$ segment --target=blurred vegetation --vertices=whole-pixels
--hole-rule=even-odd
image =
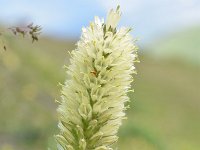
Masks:
[[[43,150],[55,146],[53,135],[57,133],[57,116],[56,111],[57,105],[54,101],[60,97],[60,89],[59,82],[63,84],[65,77],[65,72],[62,66],[69,63],[69,56],[68,51],[74,49],[75,41],[69,39],[65,41],[47,38],[43,38],[33,45],[29,40],[21,38],[17,39],[11,36],[7,36],[8,51],[0,50],[0,150]],[[157,59],[141,52],[140,57],[141,63],[137,65],[138,75],[134,77],[135,79],[133,86],[136,93],[130,93],[131,101],[131,108],[127,111],[128,119],[124,123],[119,132],[120,139],[118,145],[120,150],[199,150],[200,145],[199,141],[200,137],[200,121],[199,117],[200,113],[200,70],[198,66],[187,64],[183,61],[177,61],[177,59]],[[190,39],[186,41],[191,42],[196,40]],[[176,44],[181,44],[179,42],[171,44],[172,46]]]
[[[200,65],[200,37],[199,39],[200,31],[200,27],[198,26],[194,26],[196,27],[191,27],[185,30],[180,30],[173,33],[168,34],[168,36],[165,35],[165,37],[161,38],[158,40],[157,39],[153,45],[152,45],[150,53],[154,56],[161,59],[166,59],[170,58],[177,59],[177,58],[181,61],[188,63],[192,63],[194,65]]]

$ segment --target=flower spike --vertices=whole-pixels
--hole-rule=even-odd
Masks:
[[[126,93],[130,91],[132,79],[132,74],[136,72],[135,69],[134,64],[137,60],[137,50],[132,37],[129,32],[131,32],[129,28],[124,28],[116,29],[117,25],[120,19],[121,13],[119,7],[115,10],[111,10],[108,15],[105,24],[103,20],[95,16],[95,21],[91,23],[89,27],[82,29],[82,35],[80,40],[77,44],[77,48],[71,52],[72,57],[70,60],[71,63],[67,71],[68,78],[62,88],[62,99],[58,109],[59,117],[59,125],[60,133],[56,137],[58,145],[58,150],[113,150],[113,145],[118,139],[117,132],[122,123],[122,121],[125,117],[126,103],[130,100]]]

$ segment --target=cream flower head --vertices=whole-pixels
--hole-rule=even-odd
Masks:
[[[118,9],[109,11],[106,22],[102,19],[95,17],[95,21],[90,23],[90,26],[82,29],[82,35],[80,40],[77,44],[77,48],[70,53],[72,57],[70,60],[71,63],[68,68],[67,73],[68,77],[62,89],[62,96],[61,103],[58,109],[59,117],[59,125],[60,133],[56,137],[58,144],[58,150],[113,150],[113,145],[118,139],[117,132],[122,123],[122,119],[125,119],[126,102],[130,100],[127,94],[131,87],[131,82],[133,81],[132,74],[136,73],[134,64],[137,60],[137,50],[132,37],[130,34],[130,28],[123,28],[117,29],[116,27],[121,15],[119,7],[116,8]]]

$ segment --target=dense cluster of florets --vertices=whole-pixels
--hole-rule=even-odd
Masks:
[[[67,69],[68,78],[62,88],[62,98],[61,103],[58,109],[59,115],[59,125],[60,133],[56,137],[58,144],[58,150],[113,150],[112,146],[118,139],[117,133],[124,117],[125,119],[125,112],[126,108],[125,103],[130,100],[127,94],[131,86],[132,76],[135,71],[134,63],[137,59],[137,54],[133,39],[129,32],[130,32],[130,28],[122,28],[118,29],[116,28],[121,15],[119,7],[115,10],[111,10],[107,17],[106,22],[96,17],[94,22],[90,23],[90,26],[82,29],[82,35],[80,40],[77,44],[77,49],[72,51],[71,65]]]

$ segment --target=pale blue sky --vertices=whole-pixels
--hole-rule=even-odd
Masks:
[[[130,26],[134,28],[133,35],[140,38],[141,41],[147,41],[173,30],[195,25],[200,24],[200,0],[0,0],[0,23],[15,24],[20,21],[19,20],[27,22],[33,22],[42,26],[44,34],[60,37],[80,37],[81,27],[83,26],[87,26],[93,19],[96,14],[101,17],[105,17],[107,12],[110,8],[114,8],[120,3],[123,14],[120,25]]]

